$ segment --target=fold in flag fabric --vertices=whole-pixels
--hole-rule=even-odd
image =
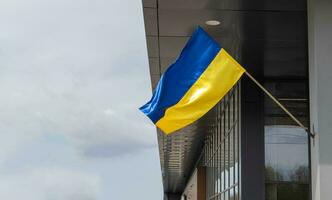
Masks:
[[[169,67],[161,77],[150,101],[139,109],[152,120],[158,128],[162,130],[165,134],[169,134],[192,123],[200,118],[218,103],[237,82],[246,70],[237,62],[215,41],[199,26],[192,35],[179,56],[175,62],[169,66]]]

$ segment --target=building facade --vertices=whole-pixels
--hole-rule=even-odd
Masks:
[[[306,126],[316,133],[315,139],[310,138],[306,132],[300,128],[250,80],[244,75],[237,85],[205,116],[193,124],[173,134],[167,136],[158,131],[158,140],[165,199],[170,200],[297,200],[329,200],[332,194],[329,182],[332,178],[332,134],[330,130],[332,111],[332,66],[330,61],[332,56],[332,1],[322,0],[241,0],[143,0],[144,16],[152,87],[154,88],[165,69],[174,61],[192,32],[197,25],[201,26],[210,34],[281,102]],[[214,26],[208,25],[211,20],[221,23]]]

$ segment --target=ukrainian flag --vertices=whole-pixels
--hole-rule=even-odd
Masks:
[[[161,77],[150,101],[139,109],[150,118],[164,133],[169,134],[192,123],[200,118],[218,103],[236,83],[246,70],[236,61],[215,41],[205,32],[202,28],[198,27],[185,46],[177,60],[172,64],[169,67]]]

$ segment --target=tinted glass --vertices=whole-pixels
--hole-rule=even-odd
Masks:
[[[219,116],[215,120],[215,124],[211,129],[210,134],[206,136],[206,139],[204,151],[203,163],[207,168],[206,184],[207,184],[207,199],[226,200],[239,200],[239,126],[239,108],[240,104],[239,97],[239,87],[237,84],[215,108],[215,109]]]
[[[265,99],[265,164],[266,200],[305,200],[309,199],[309,184],[310,180],[309,173],[309,153],[308,136],[306,132],[295,124],[288,115],[267,97]],[[265,86],[300,120],[303,124],[308,125],[308,114],[307,79],[284,79],[282,80],[267,80]]]

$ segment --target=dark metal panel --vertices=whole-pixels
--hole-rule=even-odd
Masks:
[[[152,89],[154,90],[156,87],[160,78],[160,75],[151,75],[151,81]]]
[[[268,77],[292,76],[297,77],[302,77],[306,76],[307,72],[307,47],[306,42],[302,41],[269,41],[264,44],[264,75]],[[304,33],[306,30],[306,26],[300,27]]]
[[[256,39],[263,40],[305,41],[306,37],[302,34],[303,28],[307,25],[303,19],[306,13],[298,12],[289,12],[285,13],[273,12],[264,12],[254,11],[250,12],[246,11],[227,11],[205,10],[165,10],[161,9],[159,12],[159,16],[160,36],[177,36],[179,37],[190,36],[195,27],[199,25],[206,27],[205,22],[208,20],[215,19],[220,21],[221,25],[212,28],[210,27],[205,29],[214,37],[231,37],[235,39],[248,40]]]
[[[157,6],[157,0],[142,0],[143,6],[143,7],[150,8],[156,8]]]
[[[282,41],[274,40],[276,41],[256,40],[238,40],[230,38],[223,38],[219,37],[215,38],[230,54],[246,67],[252,67],[264,65],[264,75],[269,77],[286,76],[294,76],[302,77],[306,75],[307,71],[305,66],[307,65],[306,52],[306,47],[304,43],[300,41]],[[174,61],[189,37],[163,37],[160,39],[161,45],[161,64],[162,72]],[[263,53],[256,53],[261,52]]]
[[[160,9],[159,13],[160,19],[160,36],[177,36],[181,37],[186,36],[190,36],[193,31],[195,27],[199,25],[205,28],[205,21],[213,19],[219,20],[223,23],[227,23],[231,20],[229,15],[226,15],[224,20],[220,14],[223,13],[213,10],[179,10],[173,9],[175,10]],[[220,26],[214,30],[214,35],[220,35],[224,29],[222,28],[225,26]]]
[[[159,50],[158,37],[156,36],[147,36],[146,39],[147,40],[148,54],[149,57],[159,57]]]
[[[249,0],[192,0],[159,0],[159,8],[176,9],[198,9],[200,10],[205,9],[213,9],[234,10],[266,10],[281,11],[302,10],[306,10],[306,1],[304,0]]]
[[[160,47],[160,52],[163,58],[174,58],[178,56],[181,50],[184,46],[188,39],[188,37],[160,37],[160,43],[161,49]]]
[[[265,200],[264,190],[265,192],[264,171],[264,126],[263,99],[263,95],[254,83],[245,76],[242,80],[242,106],[241,110],[242,116],[241,139],[241,200]]]
[[[167,69],[169,65],[173,63],[175,61],[176,57],[167,58],[163,58],[163,56],[160,61],[161,63],[161,72],[164,73],[166,69]]]
[[[143,9],[144,15],[145,31],[147,36],[158,36],[157,15],[157,9],[151,8],[145,8]]]
[[[150,73],[151,76],[160,76],[159,63],[159,58],[150,57],[149,59]]]

